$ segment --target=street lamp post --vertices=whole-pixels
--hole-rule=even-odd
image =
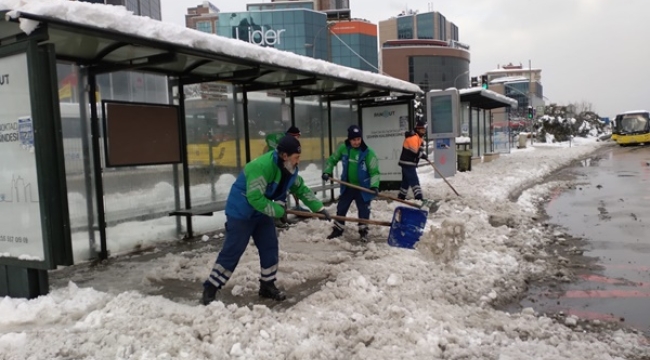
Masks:
[[[315,54],[316,50],[316,40],[318,36],[324,29],[329,29],[334,24],[336,23],[333,22],[329,22],[324,26],[319,29],[314,36],[311,44],[305,44],[306,47],[312,47],[312,58],[316,58]],[[328,41],[327,42],[328,50],[328,54],[327,61],[331,61],[329,51],[329,30],[327,36]]]
[[[459,78],[464,75],[469,73],[470,70],[467,70],[457,76],[456,77],[454,80],[454,88],[456,88],[456,82],[458,79]]]

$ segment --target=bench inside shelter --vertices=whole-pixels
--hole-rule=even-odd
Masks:
[[[225,208],[226,201],[220,201],[214,203],[197,206],[189,209],[182,209],[176,210],[169,212],[169,216],[212,216],[214,212],[223,211]]]

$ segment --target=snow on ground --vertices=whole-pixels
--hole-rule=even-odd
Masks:
[[[236,304],[219,302],[206,306],[197,305],[201,284],[217,256],[215,251],[170,253],[153,260],[127,262],[128,266],[118,266],[104,292],[70,282],[35,300],[3,298],[0,302],[0,359],[401,359],[609,359],[638,358],[648,350],[643,338],[621,331],[584,332],[535,313],[532,308],[513,315],[492,308],[523,291],[525,277],[551,270],[543,246],[553,234],[532,220],[537,202],[551,189],[547,184],[525,191],[518,202],[509,201],[508,195],[532,184],[575,159],[586,156],[600,145],[592,141],[572,147],[538,146],[503,155],[492,162],[475,165],[472,172],[460,173],[449,180],[463,197],[456,197],[441,179],[433,179],[433,170],[423,167],[419,171],[426,197],[443,199],[438,213],[430,214],[423,243],[434,240],[430,238],[445,220],[464,225],[467,234],[455,257],[445,264],[425,251],[392,248],[385,243],[389,228],[372,227],[371,236],[375,241],[366,246],[355,243],[356,229],[352,223],[342,240],[324,240],[331,225],[318,219],[304,222],[280,234],[281,255],[278,285],[289,292],[288,306],[269,308],[256,299],[259,260],[254,246],[249,246],[225,291],[227,296],[242,300]],[[186,281],[197,290],[184,301],[172,301],[160,296],[147,296],[147,288],[166,280]],[[377,200],[372,204],[373,219],[390,221],[396,205]],[[302,299],[293,292],[311,283],[317,284],[311,293]],[[512,227],[490,225],[490,217],[504,217]],[[534,254],[532,262],[522,254]]]

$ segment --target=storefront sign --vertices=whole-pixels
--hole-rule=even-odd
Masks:
[[[239,40],[244,40],[256,45],[265,46],[270,46],[281,45],[282,41],[282,34],[287,31],[284,29],[275,30],[273,29],[268,29],[264,26],[261,26],[260,29],[254,29],[250,27],[242,29],[241,27],[235,27],[235,38]]]
[[[32,120],[29,82],[26,53],[0,58],[0,110],[0,168],[0,257],[10,257],[25,260],[44,260],[44,252],[35,154],[34,149],[34,129]]]

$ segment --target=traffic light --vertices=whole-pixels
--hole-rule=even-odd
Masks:
[[[471,87],[478,87],[478,77],[471,77]]]
[[[528,118],[531,119],[534,117],[534,110],[532,106],[529,106],[528,109]]]
[[[481,75],[481,85],[483,89],[488,89],[488,76],[486,75]]]

